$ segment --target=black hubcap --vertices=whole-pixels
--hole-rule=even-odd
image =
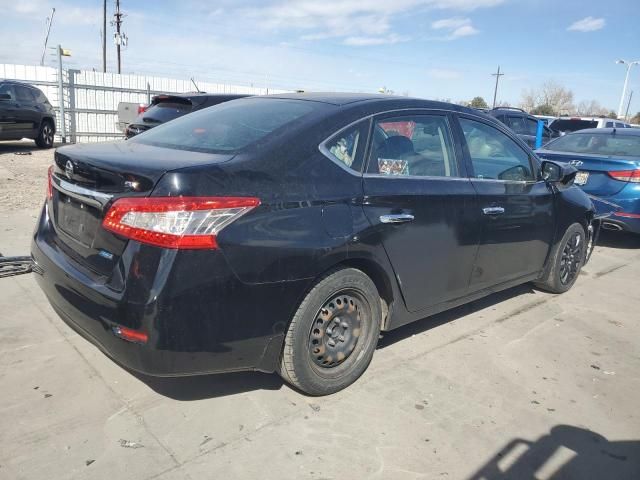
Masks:
[[[345,361],[353,351],[361,334],[362,301],[357,294],[350,292],[337,294],[325,303],[316,316],[309,337],[309,350],[314,363],[323,368],[335,367]]]
[[[583,239],[581,233],[575,233],[568,240],[562,252],[560,264],[560,282],[565,285],[573,281],[577,274],[583,259]]]

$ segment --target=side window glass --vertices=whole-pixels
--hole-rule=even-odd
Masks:
[[[324,145],[330,156],[343,165],[355,171],[360,172],[362,171],[367,130],[369,123],[368,121],[363,121],[356,125],[340,132],[333,137],[328,141]]]
[[[14,89],[16,89],[17,95],[17,99],[18,101],[30,103],[33,102],[33,97],[31,94],[30,90],[24,87],[18,86]]]
[[[537,132],[538,125],[538,121],[531,119],[526,119],[527,130],[527,134],[532,136],[536,136]]]
[[[504,180],[527,181],[535,180],[536,176],[533,172],[528,154],[519,145],[506,135],[493,127],[483,123],[460,117],[460,122],[466,141],[474,171],[474,176],[478,178]]]
[[[368,164],[368,173],[395,176],[421,176],[458,177],[459,173],[453,150],[450,132],[446,117],[433,115],[416,115],[404,117],[381,119],[374,122],[374,130],[370,156]]]
[[[614,124],[613,122],[606,122],[605,128],[611,128],[615,125]]]
[[[510,116],[509,115],[507,125],[515,132],[519,134],[525,134],[527,133],[525,125],[522,117]]]
[[[1,84],[0,87],[0,93],[2,94],[6,94],[10,95],[12,100],[15,100],[15,94],[13,89],[11,85],[7,84]]]

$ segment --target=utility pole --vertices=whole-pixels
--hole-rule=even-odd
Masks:
[[[102,49],[103,69],[103,73],[106,73],[106,34],[107,36],[106,28],[107,20],[106,22],[107,8],[107,0],[103,0],[103,17],[102,40]]]
[[[64,94],[63,71],[62,56],[71,56],[68,50],[62,48],[59,44],[57,48],[58,64],[58,91],[60,114],[60,124],[62,143],[66,143],[66,124],[64,102]]]
[[[47,27],[44,44],[43,50],[40,63],[41,66],[44,66],[44,59],[47,47],[48,40],[51,27],[53,19],[55,12],[55,8],[52,8],[51,15],[47,19]]]
[[[630,93],[629,97],[625,114],[624,118],[625,122],[628,118],[628,115],[631,102],[633,95],[633,90],[631,90]]]
[[[630,72],[634,65],[640,65],[640,60],[632,61],[627,61],[622,59],[618,59],[615,63],[626,65],[626,71],[625,80],[620,101],[618,112],[617,114],[618,118],[622,116],[622,112],[624,107],[624,100],[626,96],[626,91],[628,83]]]
[[[121,72],[121,47],[127,45],[127,38],[125,33],[121,31],[122,19],[124,15],[120,10],[120,0],[116,0],[116,10],[114,14],[115,20],[111,23],[115,25],[116,29],[115,37],[114,37],[117,49],[117,73],[120,74]]]
[[[500,66],[498,66],[497,72],[490,75],[497,77],[496,78],[495,88],[494,91],[493,104],[492,108],[496,108],[496,103],[498,87],[500,77],[505,75],[506,74],[500,72]]]

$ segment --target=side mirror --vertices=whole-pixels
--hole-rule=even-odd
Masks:
[[[546,160],[542,162],[542,176],[544,180],[550,183],[561,183],[568,186],[573,180],[578,170],[574,167],[568,164],[562,163],[558,163]]]
[[[0,93],[0,101],[8,101],[12,100],[12,98],[10,94],[6,93]]]

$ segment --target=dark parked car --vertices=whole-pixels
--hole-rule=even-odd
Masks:
[[[38,281],[56,311],[72,327],[125,367],[152,375],[173,376],[242,370],[277,371],[289,382],[313,396],[335,392],[354,382],[368,367],[380,333],[515,285],[532,281],[545,290],[560,293],[572,287],[586,259],[592,232],[598,228],[591,200],[572,183],[575,168],[539,160],[517,136],[493,118],[464,107],[425,100],[362,94],[293,94],[237,100],[190,114],[125,142],[78,145],[58,148],[49,178],[49,192],[33,239],[32,254]]]
[[[167,95],[158,95],[153,97],[151,104],[146,107],[138,116],[135,121],[128,125],[125,130],[125,137],[130,138],[147,130],[161,124],[195,111],[232,100],[247,97],[250,95],[236,94],[209,94],[200,92],[194,93]]]
[[[640,129],[628,128],[619,129],[611,128],[594,128],[571,133],[553,141],[537,152],[539,157],[556,161],[568,163],[579,169],[575,181],[585,192],[622,207],[603,222],[603,228],[611,230],[622,230],[640,234]]]
[[[55,131],[55,112],[45,95],[38,89],[28,84],[9,80],[0,80],[0,140],[19,140],[23,138],[34,139],[37,145],[42,148],[49,148],[53,146]]]
[[[510,128],[532,148],[535,148],[535,144],[539,119],[519,108],[507,107],[498,107],[487,112],[496,118]],[[559,136],[554,132],[545,124],[543,128],[542,144],[545,144],[553,138]]]

